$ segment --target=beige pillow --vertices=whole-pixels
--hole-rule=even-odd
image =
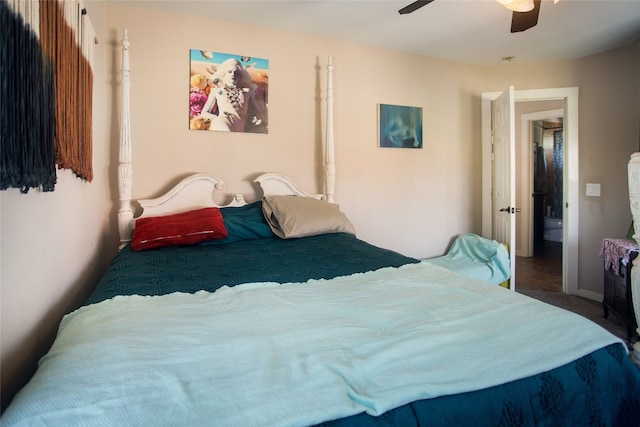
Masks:
[[[348,219],[339,209],[338,205],[308,197],[290,196],[265,196],[262,205],[265,218],[274,233],[283,239],[294,238],[323,234],[345,232],[355,235],[355,229]]]

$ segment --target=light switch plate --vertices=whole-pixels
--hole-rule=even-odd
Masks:
[[[595,197],[600,197],[601,193],[601,185],[598,183],[587,183],[586,186],[586,196]]]

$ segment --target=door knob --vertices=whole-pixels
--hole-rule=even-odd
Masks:
[[[503,212],[512,213],[521,212],[521,208],[517,208],[507,207],[506,208],[502,208],[498,211]]]

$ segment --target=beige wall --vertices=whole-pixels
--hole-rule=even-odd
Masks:
[[[49,343],[50,333],[62,314],[74,308],[91,289],[116,248],[115,216],[120,53],[120,34],[128,27],[131,44],[131,103],[134,170],[133,197],[152,197],[169,188],[180,177],[193,172],[212,172],[225,180],[229,193],[243,192],[250,201],[256,196],[250,180],[260,172],[277,171],[291,176],[308,191],[321,191],[321,145],[324,133],[325,68],[328,55],[333,55],[334,69],[337,180],[336,197],[364,240],[419,258],[444,254],[453,236],[465,232],[481,232],[481,161],[480,94],[514,85],[519,89],[580,86],[580,176],[604,176],[602,201],[581,201],[580,226],[580,286],[602,293],[596,254],[602,237],[625,234],[630,218],[626,193],[626,160],[638,147],[639,44],[585,59],[542,64],[477,67],[328,39],[310,37],[192,17],[171,15],[96,1],[87,4],[99,37],[94,100],[94,184],[85,184],[63,173],[55,193],[19,195],[15,190],[0,193],[2,208],[2,385],[4,398],[34,365],[37,354]],[[187,103],[188,50],[194,48],[250,55],[270,59],[269,114],[269,135],[234,134],[188,131]],[[377,149],[376,107],[379,102],[424,107],[424,149]]]
[[[114,6],[109,9],[109,21],[113,31],[128,27],[131,44],[134,181],[133,195],[139,197],[157,194],[187,172],[210,171],[224,179],[230,192],[245,192],[248,200],[255,196],[249,181],[260,171],[277,171],[295,178],[305,189],[321,191],[321,146],[324,134],[325,94],[327,56],[332,55],[334,65],[335,121],[337,176],[336,200],[353,221],[360,237],[373,243],[417,257],[442,255],[454,234],[479,228],[480,182],[472,177],[480,175],[478,72],[473,67],[345,42],[290,34],[191,17],[174,16],[150,11],[125,13],[123,8]],[[185,114],[187,103],[188,51],[193,48],[238,53],[270,59],[269,116],[269,135],[237,134],[189,131]],[[377,106],[380,102],[424,107],[424,150],[377,149]],[[137,18],[145,13],[144,22]]]
[[[58,170],[55,192],[43,193],[33,190],[24,196],[16,188],[0,192],[0,306],[1,325],[0,338],[2,393],[2,407],[33,369],[38,359],[50,344],[56,331],[61,315],[78,306],[89,294],[115,251],[111,221],[113,217],[111,184],[109,180],[111,161],[109,141],[110,136],[111,94],[108,84],[112,84],[105,72],[106,64],[106,26],[99,8],[94,4],[88,4],[87,8],[101,44],[97,46],[94,71],[93,154],[94,181],[90,184],[78,179],[70,170]]]
[[[602,275],[600,259],[597,257],[603,237],[624,237],[632,221],[628,197],[627,164],[632,153],[640,150],[640,98],[637,91],[640,86],[640,41],[630,48],[616,50],[576,61],[580,70],[578,84],[581,88],[580,93],[580,219],[579,278],[581,287],[602,293]],[[602,198],[585,197],[586,182],[600,182],[602,186]]]

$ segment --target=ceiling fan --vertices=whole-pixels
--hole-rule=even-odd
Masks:
[[[513,9],[508,3],[516,3],[516,1],[506,0],[496,0],[513,11],[511,27],[511,33],[520,32],[524,31],[537,25],[540,8],[541,0],[531,0],[528,2],[530,7],[530,3],[533,3],[533,8],[527,11],[518,11]],[[424,0],[422,1],[415,1],[399,10],[399,14],[403,15],[411,13],[428,4],[435,0]]]

